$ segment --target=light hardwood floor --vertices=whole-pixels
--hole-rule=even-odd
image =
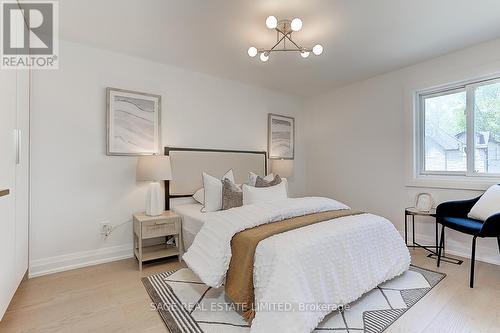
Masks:
[[[140,280],[142,276],[183,267],[176,259],[172,258],[160,264],[146,265],[143,272],[139,272],[136,261],[131,259],[30,279],[21,285],[0,325],[0,332],[4,333],[17,332],[107,332],[141,332],[145,333],[168,332],[158,314],[150,309],[150,300]],[[500,266],[478,262],[476,268],[476,286],[473,290],[468,287],[468,260],[461,266],[444,263],[440,269],[436,269],[434,260],[425,257],[427,253],[421,250],[411,250],[414,265],[444,272],[448,276],[409,311],[390,327],[386,332],[416,333],[425,332],[456,333],[500,333]]]

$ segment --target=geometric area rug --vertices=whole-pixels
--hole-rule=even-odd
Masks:
[[[210,333],[217,332],[238,333],[249,332],[250,326],[231,305],[224,295],[224,286],[214,289],[203,284],[189,268],[183,268],[179,270],[157,274],[141,279],[153,302],[151,307],[158,311],[165,324],[172,333]],[[318,326],[314,332],[332,331],[338,333],[379,333],[385,330],[423,297],[444,278],[445,274],[428,270],[412,265],[408,271],[401,275],[378,286],[341,310],[330,313]]]

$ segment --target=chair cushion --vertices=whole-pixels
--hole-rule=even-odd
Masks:
[[[472,235],[477,235],[481,229],[483,224],[482,222],[477,220],[465,218],[449,217],[444,217],[440,219],[442,224],[449,228],[465,233]]]

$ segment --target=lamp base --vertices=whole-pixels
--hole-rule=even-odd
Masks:
[[[161,187],[159,182],[151,182],[149,185],[146,201],[146,215],[151,216],[160,216],[163,212],[163,204],[161,200]]]

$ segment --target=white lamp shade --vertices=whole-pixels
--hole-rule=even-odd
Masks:
[[[249,56],[251,57],[255,57],[256,56],[258,52],[257,48],[256,48],[252,46],[252,47],[249,48],[248,51],[247,50]]]
[[[294,18],[291,22],[291,29],[296,32],[301,30],[302,26],[302,20],[298,18]]]
[[[266,24],[267,28],[271,29],[275,29],[277,27],[278,21],[276,17],[274,16],[268,16],[266,19]]]
[[[151,181],[172,180],[172,175],[170,161],[170,157],[161,155],[153,155],[151,156],[140,156],[138,160],[137,167],[137,181]]]
[[[321,55],[323,52],[323,46],[319,44],[318,44],[314,46],[312,50],[315,55]]]
[[[293,160],[271,160],[271,169],[273,174],[277,174],[281,177],[286,178],[293,176]]]

